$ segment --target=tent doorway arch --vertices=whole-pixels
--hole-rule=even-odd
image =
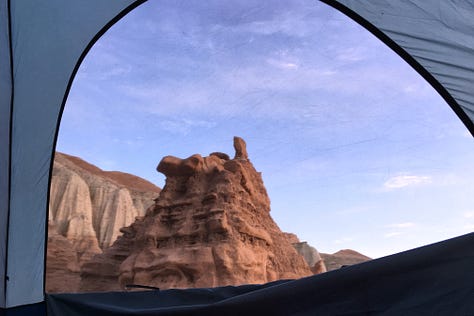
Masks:
[[[1,33],[3,42],[0,61],[2,66],[1,83],[2,94],[1,105],[2,146],[1,161],[2,182],[0,197],[2,205],[1,222],[4,228],[0,237],[1,251],[0,262],[1,274],[0,307],[6,309],[43,301],[42,285],[43,266],[37,255],[44,250],[45,215],[37,210],[44,210],[47,205],[47,185],[53,147],[53,137],[59,113],[70,85],[70,80],[81,54],[98,33],[112,21],[142,2],[123,1],[107,2],[100,10],[93,1],[72,8],[55,2],[39,5],[32,2],[19,2],[2,1],[0,8],[3,23]],[[462,83],[469,83],[472,78],[472,47],[468,37],[468,45],[442,41],[433,47],[435,52],[448,46],[471,56],[467,61],[460,56],[457,64],[450,61],[447,66],[454,65],[462,75],[454,77]],[[446,88],[458,105],[464,120],[472,132],[472,112],[472,91],[454,89],[459,86],[448,80],[442,85],[455,86]],[[472,28],[471,19],[454,20],[459,38],[464,42],[463,30]],[[67,31],[84,36],[81,42],[70,46]],[[46,74],[53,74],[43,84],[50,83],[54,92],[48,93],[44,86],[39,84]],[[456,10],[470,8],[467,2],[451,8],[451,17],[456,17]],[[56,46],[40,45],[43,41],[42,34],[46,34]],[[86,24],[67,13],[73,11],[78,16],[87,16]],[[427,11],[413,7],[409,14],[423,14]],[[426,60],[437,65],[444,65],[443,60],[434,60],[428,56]],[[57,20],[71,27],[67,29],[55,27]],[[24,218],[32,219],[27,225],[23,224]],[[32,50],[32,45],[38,45],[39,50]],[[60,65],[62,69],[57,69],[54,65]],[[29,29],[20,28],[27,24]],[[58,52],[71,55],[66,57]],[[447,71],[448,76],[452,75],[452,71]],[[362,7],[353,10],[363,11]],[[86,30],[83,25],[91,26]]]

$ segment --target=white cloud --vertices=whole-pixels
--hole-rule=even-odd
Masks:
[[[400,189],[405,187],[423,185],[432,183],[432,177],[428,176],[406,175],[400,175],[391,178],[386,181],[383,186],[386,190]]]
[[[277,34],[283,34],[290,37],[303,38],[314,33],[314,29],[319,29],[322,25],[321,21],[317,19],[308,19],[303,12],[288,11],[283,13],[279,14],[268,20],[260,20],[238,25],[238,26],[231,28],[235,31],[240,32],[246,32],[254,34],[263,35],[267,36]]]
[[[405,222],[403,223],[397,223],[386,225],[386,227],[393,228],[409,228],[415,226],[416,224],[412,222]]]
[[[366,49],[363,47],[358,46],[360,47],[351,47],[340,51],[336,58],[342,61],[347,62],[354,62],[363,60],[367,56]]]
[[[384,234],[384,237],[387,238],[391,238],[402,235],[405,233],[398,231],[394,231],[396,232],[391,232]]]
[[[204,128],[208,129],[214,127],[215,123],[210,121],[204,120],[197,120],[182,118],[184,119],[175,119],[161,120],[159,124],[161,128],[167,131],[175,134],[186,135],[190,133],[192,129],[197,127],[200,128]]]
[[[283,60],[279,60],[271,58],[270,58],[266,60],[268,64],[277,68],[285,70],[294,70],[299,68],[299,66],[297,63]]]

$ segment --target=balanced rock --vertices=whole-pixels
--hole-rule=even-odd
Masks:
[[[233,144],[235,151],[235,155],[234,159],[247,160],[248,160],[248,155],[245,141],[241,138],[236,136],[235,138],[234,136]]]
[[[248,160],[244,140],[235,137],[236,158],[229,160],[226,156],[213,154],[207,157],[195,155],[183,160],[165,157],[158,166],[158,170],[166,173],[166,184],[157,199],[154,206],[149,208],[145,216],[136,220],[132,225],[121,230],[124,234],[102,254],[96,256],[81,268],[81,289],[98,291],[122,288],[128,284],[138,284],[166,288],[208,287],[254,283],[263,283],[281,279],[298,278],[312,274],[309,266],[295,250],[270,216],[270,202],[260,174]],[[188,160],[195,157],[191,165],[196,167],[190,172]]]

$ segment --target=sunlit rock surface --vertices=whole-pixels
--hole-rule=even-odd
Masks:
[[[168,156],[163,159],[156,169],[166,175],[166,184],[154,206],[148,209],[147,214],[122,230],[123,234],[112,246],[83,266],[81,272],[81,290],[111,290],[123,288],[126,284],[138,284],[166,288],[206,287],[268,282],[280,279],[297,278],[312,274],[310,267],[297,252],[270,216],[270,202],[260,174],[249,161],[245,143],[241,138],[234,138],[234,147],[236,151],[234,160],[224,153],[213,153],[206,157],[195,155],[185,159]]]
[[[59,153],[56,153],[51,183],[49,207],[49,221],[51,229],[49,234],[47,272],[47,291],[60,291],[61,285],[57,283],[62,272],[59,265],[53,263],[68,259],[72,250],[75,254],[78,266],[91,259],[93,255],[100,253],[114,242],[120,234],[120,228],[130,225],[137,216],[143,216],[147,208],[154,203],[154,199],[159,195],[160,189],[149,182],[133,175],[120,172],[106,172],[90,164],[79,158]],[[74,286],[65,282],[66,286],[63,291],[73,290]],[[68,249],[60,249],[67,245]]]
[[[85,252],[90,251],[96,253],[112,244],[120,233],[120,228],[131,224],[137,216],[143,216],[147,208],[153,204],[153,200],[158,196],[160,189],[147,181],[133,175],[119,172],[106,172],[86,162],[79,158],[57,153],[55,160],[51,185],[50,204],[50,221],[55,224],[59,233],[68,238],[79,252]]]

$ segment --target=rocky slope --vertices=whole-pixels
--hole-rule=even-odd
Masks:
[[[353,250],[348,249],[344,249],[337,252],[333,254],[327,254],[321,253],[321,257],[322,257],[326,265],[328,271],[335,270],[340,268],[344,266],[352,265],[360,263],[367,261],[372,260],[372,259],[368,257]]]
[[[168,156],[163,158],[156,169],[166,175],[166,184],[154,206],[149,208],[145,216],[136,220],[133,224],[121,230],[123,234],[112,246],[83,266],[81,272],[81,290],[108,290],[121,289],[127,284],[139,284],[164,288],[205,287],[253,283],[263,283],[279,279],[304,277],[312,274],[310,268],[284,235],[270,216],[270,203],[260,173],[256,171],[248,157],[244,140],[236,137],[234,141],[235,156],[232,160],[225,153],[213,153],[206,157],[195,155],[185,159]]]
[[[99,253],[112,244],[120,233],[120,228],[131,224],[137,216],[143,216],[147,208],[153,204],[153,200],[159,195],[160,189],[147,181],[129,174],[118,172],[106,172],[86,162],[79,158],[60,153],[56,153],[50,189],[49,220],[58,234],[67,238],[76,252],[80,263],[87,261],[95,254]]]

